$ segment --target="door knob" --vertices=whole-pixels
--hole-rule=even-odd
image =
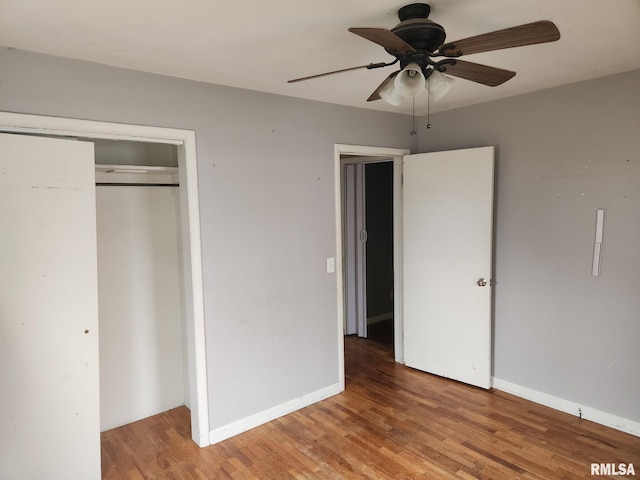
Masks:
[[[479,280],[478,278],[477,284],[478,286],[483,287],[487,285],[487,283],[485,279],[484,278],[480,278]]]

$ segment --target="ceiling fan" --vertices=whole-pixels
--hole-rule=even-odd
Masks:
[[[452,42],[445,43],[446,33],[443,27],[429,19],[430,5],[423,3],[414,3],[402,7],[398,12],[400,23],[390,30],[382,28],[349,28],[349,31],[381,46],[396,59],[391,62],[373,63],[290,80],[288,83],[292,83],[359,69],[375,69],[390,66],[399,62],[400,69],[390,74],[370,96],[367,101],[382,99],[394,105],[399,105],[403,98],[414,97],[426,89],[434,99],[443,95],[450,87],[453,81],[448,75],[461,78],[489,86],[498,86],[515,76],[516,72],[458,59],[462,56],[515,47],[557,41],[561,36],[556,26],[550,21],[544,20],[508,28],[475,36]]]

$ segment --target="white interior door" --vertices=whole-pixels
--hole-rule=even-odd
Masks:
[[[2,227],[2,246],[0,259],[0,479],[100,479],[97,273],[93,143],[0,133],[0,220]]]
[[[493,174],[494,147],[480,148],[405,156],[403,160],[403,296],[404,322],[404,357],[407,366],[488,389],[491,381],[491,332],[492,302],[491,287],[492,265]]]

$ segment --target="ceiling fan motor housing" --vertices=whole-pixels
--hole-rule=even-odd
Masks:
[[[427,18],[430,12],[430,5],[422,3],[416,3],[407,5],[401,8],[398,13],[400,23],[390,30],[395,34],[418,51],[432,53],[438,49],[444,42],[446,37],[446,33],[443,27]],[[387,52],[393,55],[393,52],[387,50]]]

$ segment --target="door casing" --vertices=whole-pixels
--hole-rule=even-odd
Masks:
[[[344,164],[363,163],[375,163],[385,161],[392,161],[394,174],[393,183],[393,210],[394,214],[393,237],[394,245],[401,245],[402,237],[402,225],[401,221],[402,203],[401,193],[402,183],[402,157],[411,153],[409,149],[359,146],[354,145],[336,144],[334,148],[334,179],[336,231],[336,266],[338,338],[338,350],[339,354],[338,373],[342,391],[345,385],[344,374],[344,336],[345,314],[345,270],[343,250],[343,217],[342,192],[344,168]],[[402,288],[402,259],[400,249],[394,248],[394,349],[396,362],[403,363],[402,312],[401,296]]]

